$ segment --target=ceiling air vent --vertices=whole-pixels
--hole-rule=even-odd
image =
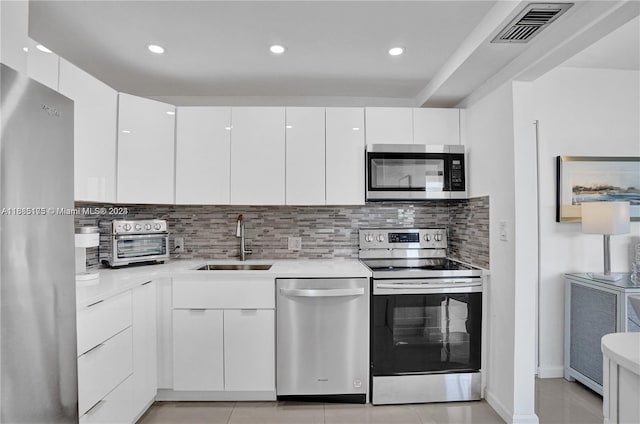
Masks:
[[[573,6],[573,3],[530,3],[492,40],[492,43],[526,43],[539,33],[552,22]]]

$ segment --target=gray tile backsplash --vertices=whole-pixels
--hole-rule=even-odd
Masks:
[[[449,256],[482,267],[489,267],[489,196],[464,200],[444,201],[430,201],[418,203],[372,203],[361,206],[249,206],[127,205],[128,214],[103,218],[92,215],[76,215],[76,226],[97,225],[100,219],[140,219],[159,218],[168,220],[171,250],[175,237],[183,237],[185,241],[185,254],[171,254],[171,258],[237,258],[239,241],[235,236],[237,214],[244,214],[247,245],[254,253],[247,258],[257,259],[336,258],[358,258],[358,228],[397,227],[440,227],[449,229]],[[300,237],[302,241],[302,251],[288,251],[288,237]],[[98,252],[91,251],[86,253],[88,265],[98,262]],[[95,204],[77,203],[76,207],[95,207]]]

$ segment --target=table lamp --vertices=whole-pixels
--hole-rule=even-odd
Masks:
[[[604,274],[598,274],[594,273],[590,274],[591,278],[611,281],[616,281],[621,279],[621,275],[615,275],[611,274],[610,263],[610,235],[623,234],[630,232],[630,206],[629,202],[597,202],[586,202],[581,204],[582,216],[582,232],[586,234],[603,234],[604,262]]]

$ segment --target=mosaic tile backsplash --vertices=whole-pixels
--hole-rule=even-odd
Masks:
[[[239,240],[235,236],[237,215],[243,213],[247,245],[253,252],[247,259],[346,258],[358,258],[358,228],[403,227],[436,227],[449,228],[449,257],[485,268],[489,267],[489,197],[477,198],[445,202],[431,201],[410,204],[404,203],[376,203],[359,206],[244,206],[176,205],[127,205],[128,215],[109,216],[109,219],[147,219],[154,218],[167,219],[170,233],[170,247],[173,251],[175,237],[183,237],[185,241],[185,252],[181,254],[171,254],[171,258],[206,258],[215,259],[238,258]],[[75,226],[97,226],[100,218],[93,215],[76,215]],[[288,250],[288,237],[301,237],[303,248],[299,251]],[[98,249],[87,251],[88,266],[98,262]],[[95,207],[95,204],[77,203],[76,207]]]

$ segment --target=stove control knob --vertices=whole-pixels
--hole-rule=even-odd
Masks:
[[[434,237],[435,241],[441,241],[442,239],[442,235],[440,234],[436,234]]]
[[[425,234],[424,236],[424,240],[428,242],[431,241],[431,235],[429,234]]]
[[[139,231],[143,228],[142,227],[140,224],[136,224],[135,226],[135,230],[138,231]]]
[[[373,236],[370,234],[366,234],[365,237],[365,241],[368,242],[372,242],[373,240]]]
[[[154,223],[154,229],[156,230],[160,230],[162,226],[161,225],[160,223],[156,223],[155,225]]]
[[[153,229],[152,228],[151,224],[145,224],[145,230],[149,231],[149,230]]]
[[[377,239],[377,241],[382,242],[386,241],[385,240],[385,238],[383,234],[378,234]]]
[[[130,231],[131,229],[131,225],[129,224],[124,224],[123,229],[126,231]]]

